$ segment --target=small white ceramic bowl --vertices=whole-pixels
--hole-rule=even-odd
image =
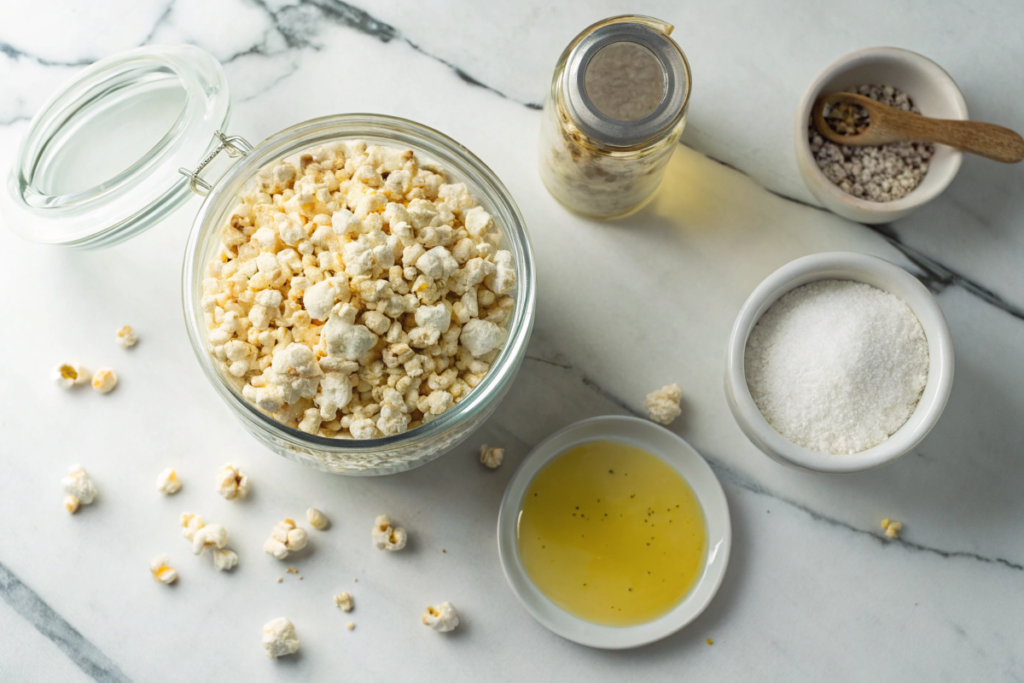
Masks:
[[[938,144],[922,183],[906,196],[891,202],[873,202],[849,195],[829,180],[819,168],[810,149],[807,130],[813,103],[820,94],[840,91],[862,84],[891,85],[907,93],[924,116],[944,119],[967,120],[969,116],[964,97],[953,79],[937,64],[919,54],[903,49],[888,47],[874,47],[855,51],[840,58],[821,71],[807,89],[797,109],[794,132],[796,158],[801,175],[810,190],[826,208],[841,216],[858,222],[871,224],[890,222],[903,217],[940,195],[954,178],[961,164],[963,153],[953,148]]]
[[[606,416],[588,419],[571,425],[553,435],[537,446],[519,467],[506,489],[498,519],[498,548],[503,571],[512,589],[531,615],[547,628],[563,638],[588,646],[607,649],[623,649],[647,644],[670,635],[693,621],[708,606],[721,584],[727,567],[731,545],[731,525],[727,501],[720,484],[706,461],[688,444],[675,434],[649,421],[627,416]],[[643,449],[667,462],[687,481],[696,496],[705,516],[708,546],[703,571],[692,589],[677,606],[657,619],[638,625],[616,627],[598,624],[581,619],[565,611],[545,596],[530,580],[519,558],[517,532],[522,500],[534,477],[552,460],[574,446],[598,440],[623,442]]]
[[[953,380],[954,358],[952,341],[946,320],[933,295],[913,276],[903,269],[881,258],[853,252],[829,252],[802,257],[787,264],[770,275],[754,290],[742,307],[732,329],[728,345],[725,378],[726,398],[737,423],[752,443],[776,461],[804,469],[825,472],[853,472],[866,470],[890,463],[914,448],[935,426],[948,400]],[[761,316],[780,298],[793,289],[812,282],[826,279],[849,280],[866,283],[896,296],[906,302],[920,322],[929,345],[929,375],[923,394],[914,412],[905,424],[881,444],[855,454],[834,455],[817,452],[794,444],[778,433],[765,419],[754,402],[745,380],[744,357],[748,337]]]

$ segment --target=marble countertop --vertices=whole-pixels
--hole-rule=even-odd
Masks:
[[[75,71],[101,57],[142,44],[189,42],[222,60],[232,88],[232,132],[256,141],[302,119],[345,111],[373,111],[415,118],[457,138],[491,166],[515,196],[530,228],[540,277],[536,329],[523,370],[496,415],[470,440],[428,466],[401,475],[372,479],[331,477],[279,458],[248,437],[208,385],[190,350],[180,309],[180,272],[185,240],[198,199],[133,241],[105,251],[73,252],[5,237],[0,283],[7,294],[0,387],[0,514],[7,523],[0,551],[0,681],[395,680],[950,680],[1014,681],[1024,679],[1024,496],[1024,268],[1024,169],[968,158],[950,189],[928,208],[895,225],[869,228],[816,209],[791,158],[791,120],[802,89],[821,67],[847,51],[879,43],[907,47],[934,58],[960,83],[974,117],[1024,129],[1021,109],[1024,6],[991,0],[923,5],[864,0],[852,12],[823,14],[813,1],[686,3],[650,0],[639,9],[677,24],[676,38],[691,59],[695,84],[690,121],[656,200],[640,213],[615,223],[593,223],[568,214],[545,192],[534,169],[539,106],[557,55],[574,35],[593,20],[638,9],[624,2],[421,3],[318,0],[105,0],[88,7],[67,0],[10,7],[0,25],[0,161],[5,174],[32,113]],[[495,524],[503,488],[531,446],[572,421],[604,413],[640,414],[645,393],[671,381],[684,387],[684,415],[671,427],[705,456],[723,482],[735,525],[732,560],[720,593],[702,617],[673,637],[631,652],[594,651],[557,638],[531,619],[506,586],[497,558]],[[794,257],[828,250],[853,250],[889,258],[919,276],[934,292],[949,321],[958,359],[952,398],[938,427],[912,454],[884,469],[845,477],[796,472],[770,461],[745,439],[729,413],[721,385],[728,330],[742,302],[762,278]],[[226,525],[241,563],[230,575],[193,556],[176,524],[183,510]],[[278,519],[300,515],[314,504],[335,522],[329,531],[312,533],[311,550],[282,565],[262,552],[261,542]],[[68,359],[118,369],[122,383],[111,395],[60,391],[47,379],[51,366]],[[60,477],[76,461],[88,467],[102,492],[96,503],[69,517],[61,505]],[[267,661],[258,646],[262,624],[277,615],[292,618],[303,645],[299,657]],[[407,552],[384,556],[368,542],[372,518],[385,511],[404,523],[413,539]],[[253,494],[240,504],[215,494],[213,474],[226,461],[238,462],[253,477]],[[458,607],[464,624],[448,637],[419,624],[423,606],[447,599]],[[182,576],[170,589],[150,580],[148,560],[167,552]],[[172,498],[154,491],[156,474],[169,465],[179,469],[185,488]],[[492,472],[475,462],[481,441],[506,446],[506,463]],[[115,346],[113,332],[128,322],[142,339],[130,352]],[[355,596],[356,611],[343,615],[330,598],[343,589]],[[880,536],[883,516],[905,523],[898,542]]]

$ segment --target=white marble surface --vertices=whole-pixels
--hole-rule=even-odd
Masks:
[[[76,253],[6,238],[0,285],[7,294],[0,375],[0,515],[7,521],[0,553],[0,679],[6,681],[95,680],[680,680],[1020,680],[1024,675],[1023,459],[1024,361],[1021,170],[972,159],[937,205],[885,233],[908,244],[916,266],[882,234],[771,193],[807,200],[789,153],[791,112],[806,82],[830,59],[859,46],[886,43],[917,49],[943,64],[963,86],[974,115],[1024,128],[1014,97],[1021,91],[1021,7],[1007,3],[861,3],[855,15],[821,15],[810,2],[645,3],[642,10],[678,23],[678,38],[692,60],[696,86],[686,142],[743,173],[681,146],[656,202],[622,223],[594,224],[567,214],[544,191],[535,173],[536,110],[557,54],[576,32],[595,18],[635,9],[626,3],[364,3],[366,12],[337,2],[105,0],[87,8],[72,2],[6,4],[0,24],[0,160],[6,169],[31,114],[74,70],[102,56],[146,42],[196,42],[226,63],[235,105],[232,130],[254,141],[305,118],[344,111],[374,111],[411,117],[450,133],[480,155],[505,181],[526,216],[538,258],[540,297],[530,357],[499,413],[468,443],[420,470],[381,479],[336,479],[285,461],[248,438],[205,382],[187,342],[179,304],[181,254],[196,201],[143,236],[106,252]],[[673,380],[684,386],[685,413],[673,427],[707,457],[723,481],[734,517],[733,559],[721,592],[704,616],[679,634],[636,652],[598,652],[560,640],[532,621],[507,589],[497,561],[494,528],[503,487],[531,446],[576,418],[640,410],[645,392]],[[747,442],[732,420],[722,393],[722,361],[730,323],[750,290],[773,269],[800,255],[836,248],[877,254],[907,266],[932,286],[950,322],[957,353],[957,374],[949,407],[934,433],[912,454],[883,470],[841,478],[801,473],[774,464]],[[241,561],[233,574],[216,573],[207,558],[193,558],[176,525],[185,509],[226,525]],[[329,532],[312,532],[311,550],[283,565],[261,552],[261,542],[277,519],[301,514],[313,504],[335,520]],[[118,368],[123,384],[110,396],[60,391],[48,381],[49,367],[65,359]],[[73,462],[83,462],[101,487],[98,502],[69,517],[61,507],[60,477]],[[268,662],[259,649],[260,626],[285,614],[297,625],[302,655]],[[369,546],[369,525],[380,511],[405,522],[413,539],[407,552],[385,556]],[[224,501],[213,491],[213,473],[228,459],[240,463],[255,480],[252,496],[241,504]],[[464,626],[446,638],[418,624],[423,606],[444,599],[459,607]],[[151,582],[147,560],[166,551],[183,577],[170,589]],[[478,466],[473,451],[481,440],[507,446],[506,464],[493,473]],[[186,482],[181,494],[165,499],[153,489],[157,472],[173,464]],[[112,332],[125,322],[136,326],[142,341],[128,352],[115,345]],[[883,541],[877,522],[887,515],[906,523],[900,542]],[[357,610],[345,616],[330,601],[339,589],[353,593]],[[297,566],[304,578],[275,583],[285,566]]]

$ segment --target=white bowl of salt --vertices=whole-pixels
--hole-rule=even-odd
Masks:
[[[954,357],[949,327],[934,297],[913,275],[884,259],[852,252],[830,252],[803,257],[787,264],[766,278],[747,299],[734,324],[728,346],[725,380],[726,397],[737,423],[754,445],[779,462],[805,469],[826,472],[857,472],[888,464],[913,449],[935,426],[947,402],[952,385]]]

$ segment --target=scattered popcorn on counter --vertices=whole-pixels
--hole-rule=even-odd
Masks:
[[[490,469],[495,469],[501,465],[504,453],[504,448],[491,447],[484,443],[480,448],[480,462]]]
[[[193,553],[197,555],[201,554],[205,548],[223,549],[228,541],[228,535],[226,529],[222,526],[218,524],[211,524],[203,526],[196,531],[192,539],[193,545]]]
[[[881,526],[884,530],[885,536],[894,539],[899,539],[899,533],[902,529],[903,526],[901,522],[893,521],[888,518],[881,521]]]
[[[81,465],[75,465],[69,468],[69,475],[61,480],[61,484],[67,496],[64,501],[64,506],[69,513],[75,513],[81,504],[91,504],[97,494],[96,486],[87,473]]]
[[[247,475],[233,464],[226,464],[217,473],[217,490],[224,498],[229,500],[236,499],[244,499],[248,493],[250,488],[250,481]]]
[[[405,529],[400,527],[393,527],[390,519],[388,515],[380,515],[375,520],[372,535],[374,544],[379,550],[396,551],[400,550],[405,547],[407,540],[407,535]]]
[[[75,386],[79,386],[90,383],[91,375],[86,368],[77,364],[64,363],[54,368],[50,374],[55,383],[62,388],[69,389]]]
[[[180,517],[180,524],[182,527],[182,534],[188,541],[193,541],[198,530],[202,529],[205,525],[199,514],[183,513]]]
[[[150,567],[154,581],[165,584],[170,584],[175,582],[178,577],[177,571],[173,568],[169,566],[169,558],[165,555],[161,555],[151,559]]]
[[[158,491],[167,495],[173,494],[179,491],[182,485],[181,482],[173,468],[167,468],[159,474],[156,485]]]
[[[214,548],[212,551],[213,559],[215,568],[219,571],[226,571],[230,570],[236,566],[238,562],[238,556],[234,551],[224,548]]]
[[[301,550],[306,547],[308,540],[306,531],[296,525],[293,519],[287,518],[275,526],[270,536],[264,543],[264,551],[272,555],[277,559],[282,560],[288,557],[289,553]]]
[[[312,507],[307,510],[306,516],[310,525],[319,530],[324,530],[329,526],[329,522],[324,513],[317,509]]]
[[[455,608],[448,602],[444,602],[436,607],[430,606],[425,609],[422,616],[422,623],[430,627],[439,632],[444,633],[452,631],[459,625],[459,619]]]
[[[355,626],[356,625],[352,622],[348,622],[346,626],[347,629],[351,631],[352,630],[354,630]]]
[[[112,369],[108,368],[102,368],[95,373],[92,378],[92,387],[97,391],[104,394],[111,392],[116,386],[118,382],[118,378]]]
[[[679,384],[670,384],[647,395],[646,400],[646,408],[651,420],[666,426],[674,421],[682,412],[679,404],[682,397],[682,392]]]
[[[119,344],[126,349],[135,345],[138,340],[137,335],[130,325],[125,325],[117,330],[116,337]]]
[[[483,379],[505,342],[517,276],[512,252],[499,250],[501,231],[462,183],[448,184],[441,168],[423,163],[410,151],[350,141],[314,148],[294,163],[282,162],[264,169],[255,177],[223,227],[220,254],[208,264],[202,297],[211,352],[226,376],[248,401],[288,426],[322,437],[369,439],[398,434],[430,421],[464,399]]]
[[[351,595],[345,592],[343,592],[334,596],[334,602],[339,608],[346,612],[350,612],[354,607],[354,601]]]
[[[293,624],[286,617],[272,620],[263,626],[262,646],[268,659],[293,654],[299,650],[299,644]]]

